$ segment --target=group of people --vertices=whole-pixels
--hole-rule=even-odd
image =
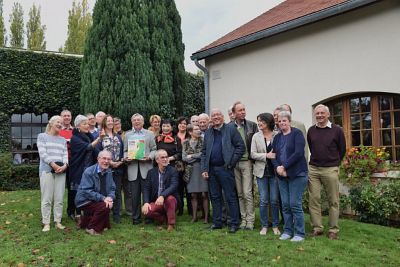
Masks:
[[[255,177],[260,198],[260,235],[266,235],[271,224],[273,235],[279,235],[280,240],[303,241],[306,236],[302,199],[308,185],[309,195],[309,208],[312,226],[311,236],[323,235],[324,231],[321,216],[321,184],[326,188],[329,203],[329,228],[327,234],[330,239],[338,239],[339,193],[338,166],[345,153],[346,145],[342,129],[329,121],[329,107],[319,104],[314,108],[315,124],[306,131],[303,123],[292,120],[292,109],[288,104],[280,105],[271,113],[259,113],[256,123],[247,119],[245,105],[237,101],[228,111],[230,121],[226,123],[221,109],[212,109],[209,116],[205,114],[195,115],[188,119],[184,117],[178,118],[175,126],[171,120],[153,114],[149,119],[150,127],[144,130],[144,117],[138,113],[131,116],[132,129],[125,132],[121,130],[121,120],[103,112],[76,116],[73,129],[71,112],[64,110],[60,116],[53,116],[49,121],[45,132],[38,135],[40,163],[41,204],[43,231],[49,231],[51,208],[54,201],[54,220],[56,229],[65,229],[61,222],[65,183],[68,190],[67,216],[76,221],[78,227],[86,230],[88,234],[96,235],[111,227],[109,218],[111,211],[114,223],[120,223],[122,196],[126,212],[131,216],[133,225],[141,224],[143,216],[146,223],[156,222],[161,229],[165,223],[169,232],[175,230],[176,216],[184,212],[184,196],[192,222],[199,221],[198,211],[202,211],[203,222],[208,224],[210,199],[212,208],[212,223],[209,229],[216,230],[228,226],[228,233],[235,233],[240,229],[253,231],[255,224],[255,212],[253,182]],[[281,234],[279,216],[281,212],[284,224]],[[137,150],[132,154],[133,146]]]

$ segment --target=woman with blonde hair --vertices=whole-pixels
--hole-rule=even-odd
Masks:
[[[62,128],[62,116],[52,116],[49,121],[46,128],[46,132],[38,135],[37,143],[40,160],[39,170],[41,195],[41,204],[42,222],[44,226],[42,231],[46,232],[50,230],[50,225],[51,209],[53,204],[53,213],[55,225],[56,228],[61,230],[65,228],[61,223],[63,208],[63,203],[65,187],[65,182],[66,176],[65,172],[68,166],[68,157],[67,144],[65,139],[58,134]]]
[[[156,138],[159,134],[160,136],[161,129],[160,124],[161,126],[161,117],[158,115],[151,115],[149,121],[151,126],[147,129],[152,132],[155,136]]]

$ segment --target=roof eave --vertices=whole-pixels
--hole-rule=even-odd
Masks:
[[[226,51],[237,47],[257,41],[292,29],[296,28],[333,16],[341,14],[366,5],[376,2],[381,0],[351,0],[320,11],[289,21],[264,30],[239,38],[221,45],[197,52],[192,54],[191,59],[194,60],[200,60]]]

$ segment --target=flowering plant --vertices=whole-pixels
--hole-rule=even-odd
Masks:
[[[368,181],[372,173],[385,169],[386,161],[389,157],[389,153],[385,151],[385,148],[369,147],[362,146],[358,147],[353,147],[348,150],[341,164],[340,169],[340,178],[350,185],[358,184],[363,182]]]

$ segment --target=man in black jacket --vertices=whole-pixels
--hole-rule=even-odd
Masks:
[[[142,208],[142,212],[146,217],[151,218],[161,223],[161,224],[166,222],[168,225],[167,231],[173,231],[176,221],[176,211],[179,202],[178,187],[178,173],[174,167],[170,166],[167,151],[160,149],[155,152],[155,159],[157,163],[157,166],[150,170],[147,175],[144,186],[143,191],[144,204]]]

